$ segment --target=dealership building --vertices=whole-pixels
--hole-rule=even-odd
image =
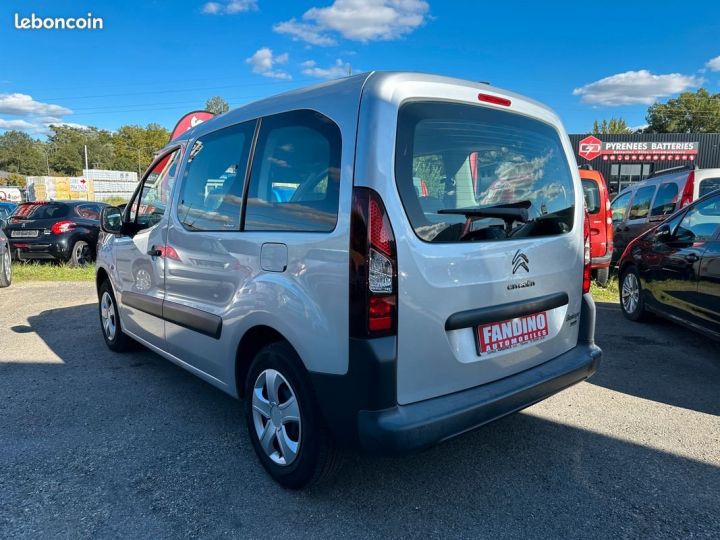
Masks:
[[[645,134],[599,135],[577,134],[570,137],[579,166],[588,165],[602,173],[612,193],[616,193],[630,184],[644,179],[654,172],[673,167],[687,165],[699,168],[720,168],[720,133],[694,134],[672,133],[674,134]]]

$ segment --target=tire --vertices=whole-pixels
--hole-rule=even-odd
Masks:
[[[9,245],[3,252],[0,256],[0,288],[9,287],[12,281],[12,266],[11,255]]]
[[[621,275],[619,287],[620,291],[620,304],[622,312],[627,319],[638,322],[647,319],[647,313],[644,305],[643,292],[638,272],[634,265],[624,269]]]
[[[598,285],[604,288],[607,284],[609,277],[609,268],[608,267],[602,268],[597,269],[596,277],[596,281]]]
[[[278,342],[268,345],[259,351],[252,362],[245,385],[245,413],[249,436],[255,451],[263,466],[273,479],[284,487],[291,489],[301,489],[331,476],[339,465],[339,454],[322,419],[311,388],[302,369],[301,359],[287,342]]]
[[[80,240],[74,243],[69,261],[72,266],[83,266],[92,263],[92,252],[89,244],[82,240]]]
[[[101,330],[106,344],[112,351],[121,353],[129,350],[132,344],[131,338],[123,333],[116,300],[109,281],[105,280],[101,285],[98,292],[99,298],[99,313]]]

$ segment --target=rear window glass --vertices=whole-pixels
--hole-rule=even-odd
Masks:
[[[30,203],[19,205],[14,212],[12,217],[15,219],[30,219],[34,220],[41,219],[54,219],[67,217],[69,210],[68,205],[55,203]]]
[[[559,234],[570,231],[573,225],[574,207],[574,192],[571,171],[556,130],[547,124],[521,115],[479,106],[434,102],[415,102],[403,106],[399,111],[395,172],[399,192],[411,224],[419,238],[429,242],[452,242],[490,240]]]
[[[590,214],[597,214],[600,210],[600,197],[599,186],[595,181],[587,179],[583,179],[582,182],[586,208]]]
[[[720,189],[720,178],[707,178],[702,180],[699,187],[699,197],[702,197],[716,190]]]

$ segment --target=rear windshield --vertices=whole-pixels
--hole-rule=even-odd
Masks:
[[[595,181],[583,178],[582,183],[584,193],[585,203],[588,213],[593,214],[597,214],[600,210],[600,197],[599,186]]]
[[[720,178],[706,178],[700,182],[699,191],[699,197],[702,197],[713,191],[720,189]]]
[[[451,242],[491,240],[560,234],[572,230],[574,211],[574,193],[571,171],[556,130],[546,123],[520,115],[479,106],[437,102],[415,102],[404,105],[399,111],[395,172],[399,192],[412,227],[421,239],[430,242]]]
[[[49,219],[62,218],[67,216],[69,212],[69,208],[66,204],[52,203],[26,203],[18,206],[14,212],[12,217],[15,219],[30,219],[34,220],[41,219]]]

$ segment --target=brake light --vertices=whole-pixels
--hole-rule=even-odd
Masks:
[[[689,173],[682,195],[679,208],[683,208],[689,204],[693,201],[695,178],[695,172],[694,170]]]
[[[591,284],[591,262],[590,239],[591,234],[590,229],[590,221],[588,212],[585,209],[584,222],[584,258],[583,262],[584,266],[583,271],[583,293],[589,293]]]
[[[395,334],[397,326],[397,263],[395,238],[383,204],[378,194],[367,188],[355,187],[353,193],[350,244],[350,336],[364,338]]]
[[[511,102],[509,99],[498,96],[482,93],[478,93],[478,100],[484,102],[504,106],[510,106]]]
[[[181,262],[181,259],[175,248],[169,245],[160,246],[161,256],[167,259],[175,260]]]
[[[62,220],[64,221],[59,221],[52,225],[50,230],[52,234],[58,235],[75,230],[77,223],[67,220]]]

